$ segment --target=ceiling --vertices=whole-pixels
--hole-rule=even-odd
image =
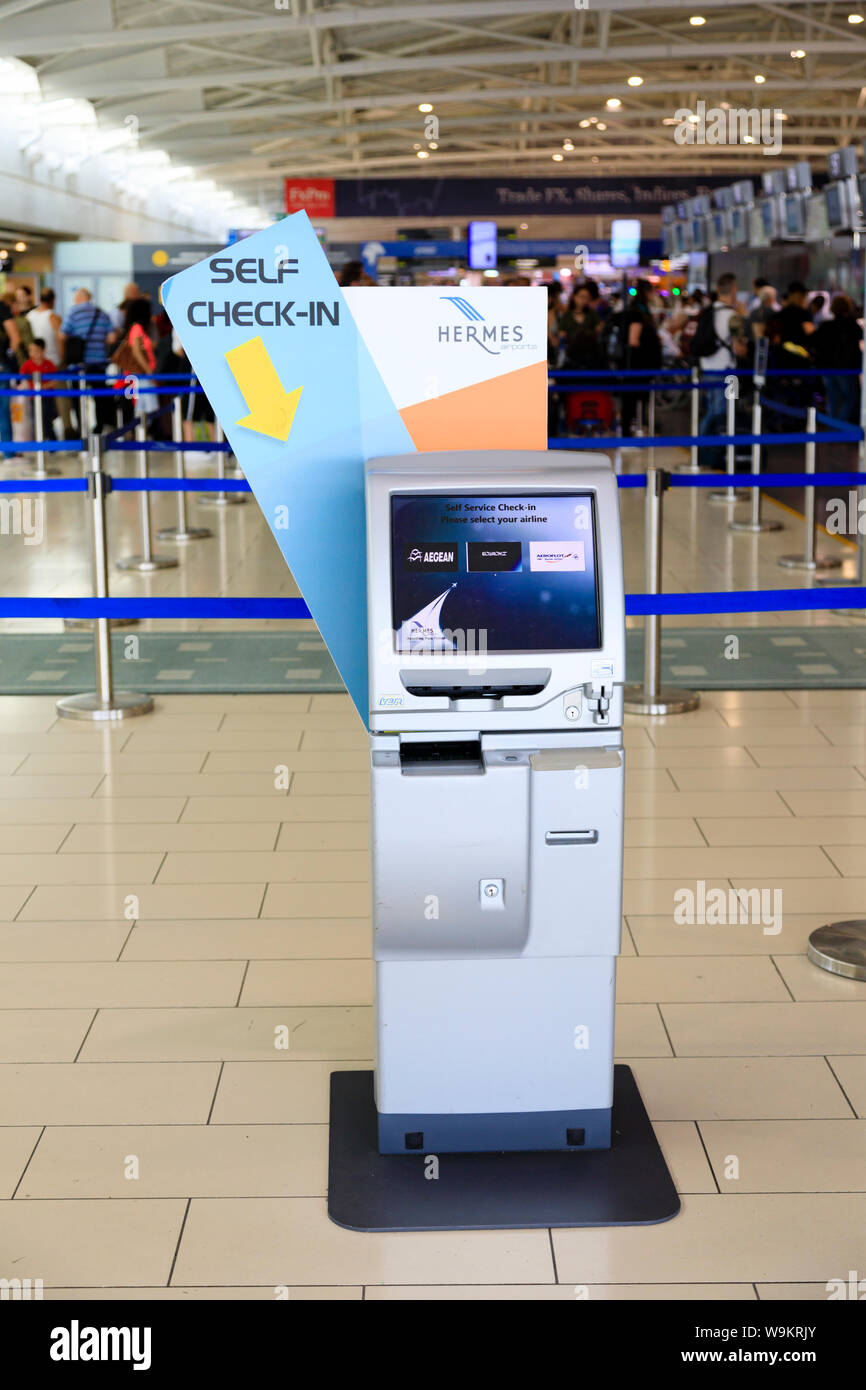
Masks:
[[[326,0],[5,0],[0,0],[0,52],[36,67],[44,97],[86,97],[105,122],[135,122],[142,149],[154,148],[262,207],[279,207],[283,175],[354,177],[593,174],[731,173],[732,178],[768,167],[760,146],[677,145],[673,113],[698,103],[784,111],[783,163],[807,157],[822,171],[827,150],[863,137],[866,125],[866,22],[850,24],[848,15],[866,11],[866,0],[816,4],[811,0],[740,4],[735,0],[614,0],[524,0],[373,0],[345,5]],[[440,126],[434,139],[418,106],[429,102]]]

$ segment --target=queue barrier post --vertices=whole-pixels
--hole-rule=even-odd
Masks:
[[[726,398],[727,402],[726,421],[726,432],[730,438],[736,434],[736,406],[738,395],[738,378],[729,376],[726,380]],[[746,493],[730,484],[727,488],[712,490],[708,500],[713,503],[731,504],[745,497]],[[726,447],[726,473],[730,476],[736,472],[736,446],[730,442]]]
[[[624,692],[625,712],[646,715],[663,715],[684,713],[699,708],[701,695],[694,692],[661,685],[661,616],[654,614],[644,617],[644,676],[642,685],[627,685]],[[663,495],[670,482],[666,470],[649,467],[646,471],[645,511],[645,562],[647,595],[659,595],[662,591]]]
[[[695,474],[700,472],[698,436],[700,427],[700,368],[694,365],[691,369],[690,418],[690,434],[694,442],[690,445],[690,462],[686,465],[680,465],[674,470],[678,473],[684,473]]]
[[[729,523],[729,529],[736,532],[761,533],[783,529],[782,523],[776,520],[762,519],[761,512],[762,495],[760,485],[756,483],[750,490],[750,512],[747,520],[734,520]],[[761,395],[764,379],[756,374],[754,396],[752,411],[752,436],[760,436],[762,431],[762,406]],[[761,471],[761,443],[756,439],[752,445],[751,456],[751,472],[758,475]]]
[[[42,444],[45,438],[42,387],[42,374],[36,371],[33,375],[33,388],[35,393],[33,399],[34,439],[38,444]],[[46,467],[45,456],[45,449],[36,449],[36,467],[33,477],[37,480],[43,480],[53,476],[59,476],[60,469]]]
[[[115,721],[144,714],[153,709],[153,699],[149,695],[132,691],[115,691],[113,680],[109,620],[104,617],[94,620],[94,640],[97,691],[62,698],[55,704],[60,717],[102,722]],[[111,483],[102,470],[102,440],[96,435],[92,435],[90,445],[87,480],[91,529],[94,594],[97,599],[109,598],[107,532],[105,510],[105,501]]]
[[[187,513],[187,493],[182,489],[177,492],[177,512],[178,518],[176,527],[163,528],[158,531],[158,538],[182,542],[210,537],[214,534],[209,528],[190,526]],[[172,434],[179,447],[175,451],[176,476],[181,483],[186,480],[184,463],[183,438],[183,412],[181,396],[176,395],[172,405]]]
[[[655,382],[652,382],[649,393],[648,414],[648,433],[650,438],[654,440],[656,432],[656,399]],[[655,448],[653,443],[649,449],[649,467],[655,467]]]
[[[150,493],[143,489],[140,495],[140,523],[141,553],[122,557],[115,562],[117,568],[125,571],[150,572],[178,566],[179,561],[174,557],[154,555],[152,549],[152,531]],[[148,480],[148,459],[146,447],[146,426],[141,420],[135,427],[135,440],[141,446],[138,453],[138,476],[144,481]]]
[[[246,503],[247,499],[244,495],[234,492],[220,491],[214,494],[203,494],[199,500],[201,505],[222,507]],[[218,454],[217,471],[217,477],[222,480],[227,476],[225,451],[220,450]],[[218,443],[224,443],[225,437],[220,421],[216,421],[216,437]]]
[[[835,569],[841,567],[841,559],[824,555],[818,556],[816,552],[816,488],[807,485],[805,489],[804,512],[805,537],[803,555],[784,555],[778,561],[779,567],[809,571]],[[816,439],[812,438],[805,444],[805,471],[807,475],[814,476],[816,469]],[[817,409],[813,406],[807,410],[807,433],[814,436],[817,432]]]

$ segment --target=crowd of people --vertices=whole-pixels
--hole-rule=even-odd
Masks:
[[[86,423],[81,398],[62,393],[77,390],[79,374],[110,379],[114,396],[93,394],[93,424],[98,433],[129,421],[138,412],[150,416],[150,434],[156,438],[172,438],[171,420],[166,411],[172,400],[169,386],[158,394],[140,389],[139,378],[155,374],[160,376],[192,373],[190,364],[164,310],[155,308],[149,295],[132,282],[125,286],[122,302],[107,311],[95,303],[88,288],[76,289],[71,309],[62,317],[56,310],[55,290],[44,287],[37,305],[29,287],[22,285],[0,296],[0,372],[11,374],[0,386],[29,390],[38,376],[44,393],[41,404],[44,438],[59,437],[68,441],[81,439]],[[190,442],[199,423],[203,423],[209,439],[215,436],[214,412],[202,392],[190,391],[184,402],[184,439]],[[0,442],[13,440],[12,407],[16,395],[0,394]],[[32,397],[19,396],[29,418]]]
[[[590,420],[608,423],[597,397],[603,394],[599,372],[651,372],[664,368],[698,366],[702,372],[723,372],[752,366],[758,340],[767,338],[769,368],[785,374],[773,381],[773,393],[779,402],[802,407],[810,402],[818,388],[829,416],[853,425],[860,422],[860,387],[857,375],[802,378],[804,369],[830,372],[840,368],[860,372],[863,332],[850,297],[844,294],[811,293],[801,281],[792,281],[781,296],[763,277],[753,281],[751,296],[742,298],[735,274],[722,273],[711,295],[700,290],[663,300],[651,282],[640,278],[628,290],[605,299],[596,281],[584,279],[566,294],[556,281],[548,286],[548,361],[551,368],[587,374],[585,394],[579,376],[570,383],[578,388],[552,401],[550,431],[571,430],[580,420],[574,397],[584,395],[593,401]],[[723,379],[702,392],[701,434],[711,436],[725,431],[727,411]],[[647,410],[648,393],[635,388],[620,392],[620,429],[623,436],[635,432],[638,412]],[[721,450],[702,449],[701,464],[719,466]]]

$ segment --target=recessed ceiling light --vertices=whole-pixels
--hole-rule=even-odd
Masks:
[[[796,49],[792,50],[790,56],[794,59],[803,59],[806,55],[806,51],[802,49]]]
[[[556,153],[552,155],[553,161],[558,162],[563,161],[564,157],[561,153]]]
[[[432,112],[434,108],[432,104],[428,102],[423,102],[418,105],[418,111],[423,113],[427,113]]]
[[[599,157],[597,156],[593,156],[591,157],[591,161],[594,165],[595,164],[599,163]]]
[[[14,248],[16,252],[23,252],[27,250],[27,246],[26,242],[22,241],[15,242]]]
[[[606,106],[609,110],[618,110],[622,105],[621,99],[617,97],[612,97],[607,99]]]
[[[607,127],[606,123],[598,121],[596,129],[600,131],[606,131]]]
[[[438,149],[438,142],[431,141],[427,144],[429,149],[434,151]]]
[[[637,75],[628,76],[627,83],[630,87],[638,87],[642,85],[644,80],[641,76]]]
[[[527,230],[528,228],[528,223],[522,221],[519,225],[519,229],[522,230]]]
[[[702,27],[706,22],[705,16],[695,15],[690,17],[689,20],[690,25],[694,27]]]
[[[590,119],[586,118],[579,121],[579,126],[582,130],[590,127],[592,123]]]
[[[429,152],[426,150],[418,150],[416,153],[416,157],[420,159],[425,159],[429,157]]]
[[[573,143],[570,138],[566,138],[563,142],[563,146],[562,147],[565,152],[572,152],[575,148]]]
[[[756,84],[761,85],[766,82],[766,77],[762,74],[755,74],[754,80]]]
[[[754,136],[746,134],[743,138],[743,143],[754,144],[755,140]]]
[[[849,24],[859,24],[864,22],[864,15],[857,13],[848,14],[848,20]]]
[[[696,124],[700,124],[700,116],[694,113],[691,113],[688,118],[689,123]]]

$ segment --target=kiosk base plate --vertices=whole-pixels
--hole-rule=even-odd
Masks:
[[[331,1074],[328,1212],[335,1224],[357,1231],[505,1229],[650,1224],[666,1221],[679,1213],[679,1198],[629,1066],[614,1067],[613,1142],[609,1150],[437,1155],[438,1178],[427,1178],[432,1156],[424,1154],[379,1155],[372,1071],[335,1072]]]

